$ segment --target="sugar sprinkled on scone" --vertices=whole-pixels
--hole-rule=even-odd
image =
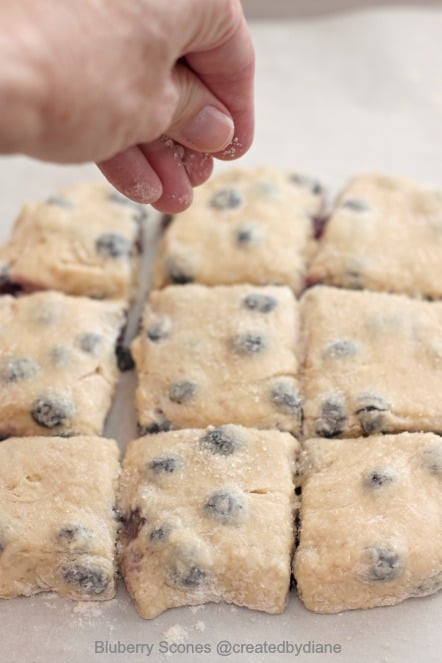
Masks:
[[[258,285],[279,284],[289,285],[297,294],[303,289],[307,263],[314,246],[314,228],[312,220],[321,211],[325,190],[316,179],[292,173],[286,173],[270,168],[254,168],[246,170],[233,169],[211,178],[209,182],[195,190],[193,204],[187,211],[176,216],[166,230],[154,268],[154,286],[159,287],[172,283],[181,284],[194,282],[210,285],[253,283]]]
[[[348,291],[324,286],[317,286],[305,293],[301,301],[302,335],[301,347],[302,363],[302,391],[304,403],[304,433],[306,437],[348,437],[407,431],[442,432],[442,413],[439,396],[442,391],[442,302],[429,302],[411,299],[405,296],[382,293]]]
[[[216,428],[175,431],[140,438],[129,445],[124,462],[119,503],[124,522],[121,532],[121,567],[126,584],[141,616],[151,619],[171,607],[223,601],[273,613],[281,612],[285,607],[289,588],[295,502],[293,478],[299,444],[291,435],[274,431],[260,431],[232,425]]]
[[[101,434],[119,374],[116,355],[117,342],[126,319],[123,302],[109,301],[104,302],[52,292],[41,292],[14,298],[8,295],[0,297],[0,312],[2,323],[0,330],[0,436],[25,435],[60,435]]]
[[[323,283],[342,287],[402,293],[413,297],[442,298],[442,193],[426,190],[407,180],[379,175],[363,175],[354,178],[339,196],[308,273],[308,283]]]
[[[302,483],[300,544],[295,556],[294,571],[299,594],[307,608],[317,612],[330,613],[346,610],[395,604],[407,598],[435,593],[442,585],[442,532],[441,528],[442,506],[442,442],[440,437],[430,433],[403,434],[344,440],[314,439],[306,441],[303,459],[305,472]]]
[[[117,524],[115,517],[116,492],[120,469],[118,448],[113,440],[92,437],[60,438],[29,437],[8,439],[0,444],[0,598],[8,598],[53,590],[65,597],[82,601],[111,599],[114,595],[116,570],[115,547]]]
[[[16,221],[10,240],[0,250],[0,263],[1,267],[0,286],[5,292],[18,287],[26,291],[53,289],[70,294],[99,298],[128,299],[134,296],[138,275],[141,223],[146,214],[145,207],[132,202],[104,183],[78,185],[64,190],[42,203],[27,204]]]
[[[132,346],[138,374],[137,402],[138,418],[142,430],[146,432],[232,423],[261,428],[277,428],[295,433],[299,432],[302,418],[302,406],[297,384],[297,348],[298,326],[297,303],[288,287],[221,286],[210,287],[194,284],[185,287],[173,286],[150,293],[144,317],[143,329]]]

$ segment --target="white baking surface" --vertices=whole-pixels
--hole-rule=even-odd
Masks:
[[[269,163],[314,174],[336,190],[353,173],[374,169],[415,178],[432,186],[442,188],[442,45],[442,14],[440,8],[380,9],[341,13],[283,23],[256,23],[252,25],[258,57],[257,82],[257,132],[255,146],[242,161],[242,165]],[[88,663],[140,661],[196,661],[217,662],[227,658],[237,663],[293,660],[347,663],[403,663],[440,661],[442,595],[410,600],[396,606],[327,616],[309,613],[292,594],[285,614],[272,616],[224,605],[170,610],[151,622],[139,619],[122,585],[115,600],[103,603],[73,603],[49,594],[0,602],[0,663]],[[0,239],[6,237],[15,215],[25,200],[43,198],[61,186],[98,177],[94,167],[57,167],[17,157],[0,159]],[[222,657],[216,653],[217,642],[223,640],[257,646],[265,641],[282,646],[284,641],[312,648],[310,642],[340,645],[342,653],[245,653]],[[123,376],[107,431],[119,438],[123,447],[134,432],[133,397],[134,375]],[[159,653],[162,640],[177,648],[207,644],[211,653]],[[107,641],[112,647],[139,644],[139,653],[99,653]],[[149,658],[146,645],[154,645]]]

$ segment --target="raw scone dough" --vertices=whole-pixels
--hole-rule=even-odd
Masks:
[[[0,598],[8,598],[53,590],[66,597],[79,600],[104,600],[115,596],[115,544],[117,525],[114,511],[119,471],[119,452],[114,440],[93,437],[61,438],[30,437],[9,439],[0,444]]]
[[[139,424],[143,433],[232,423],[259,428],[276,428],[297,434],[301,428],[302,406],[297,385],[297,360],[296,356],[298,329],[297,304],[289,288],[282,286],[226,286],[208,287],[195,284],[184,287],[172,286],[150,294],[144,317],[143,330],[131,346],[138,373],[138,385],[136,397]]]
[[[294,519],[295,501],[293,476],[299,443],[290,435],[274,431],[261,431],[228,425],[219,428],[177,431],[144,437],[130,443],[124,460],[119,502],[123,523],[121,534],[121,567],[126,584],[141,617],[152,618],[171,607],[222,601],[272,613],[279,613],[285,608],[290,581],[291,554],[294,543]]]
[[[299,594],[307,608],[316,612],[333,613],[343,610],[395,604],[409,597],[422,596],[436,592],[442,585],[442,482],[442,439],[434,434],[403,434],[347,440],[312,439],[305,443],[304,461],[306,470],[302,486],[300,545],[295,555],[294,571]]]
[[[417,297],[442,298],[442,193],[427,191],[406,180],[389,178],[381,175],[365,175],[354,178],[339,197],[309,270],[308,283],[324,283],[349,288],[402,293]]]
[[[321,211],[325,191],[317,180],[300,175],[284,173],[270,168],[257,168],[248,170],[233,169],[219,175],[195,190],[193,203],[189,210],[176,216],[166,230],[154,268],[154,287],[160,287],[172,283],[197,282],[208,285],[251,283],[259,285],[274,284],[288,285],[298,294],[304,286],[307,261],[314,247],[312,218]]]
[[[116,343],[126,319],[123,303],[114,301],[103,302],[51,292],[42,292],[15,298],[8,295],[0,297],[0,436],[101,434],[119,374],[116,357]]]
[[[104,183],[80,185],[67,189],[39,204],[27,204],[16,221],[10,241],[0,250],[0,286],[5,292],[18,287],[26,291],[49,289],[59,290],[68,294],[89,296],[101,299],[105,298],[128,299],[134,295],[139,259],[141,223],[146,213],[143,206],[131,202]]]
[[[442,433],[442,409],[441,404],[442,382],[442,302],[429,302],[410,299],[405,296],[381,293],[347,291],[324,286],[318,286],[306,292],[301,302],[302,328],[302,392],[304,404],[304,433],[306,437],[353,437],[383,433],[422,431]]]

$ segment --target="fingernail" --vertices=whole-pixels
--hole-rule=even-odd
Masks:
[[[232,119],[214,106],[206,106],[182,128],[181,133],[182,137],[195,148],[200,151],[211,152],[215,152],[223,149],[232,141],[234,133],[234,124]]]

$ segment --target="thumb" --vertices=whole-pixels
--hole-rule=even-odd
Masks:
[[[235,129],[233,120],[226,107],[185,64],[179,62],[174,68],[172,75],[172,82],[176,97],[175,109],[167,133],[168,137],[189,148],[202,152],[216,152],[222,150],[232,141]]]

